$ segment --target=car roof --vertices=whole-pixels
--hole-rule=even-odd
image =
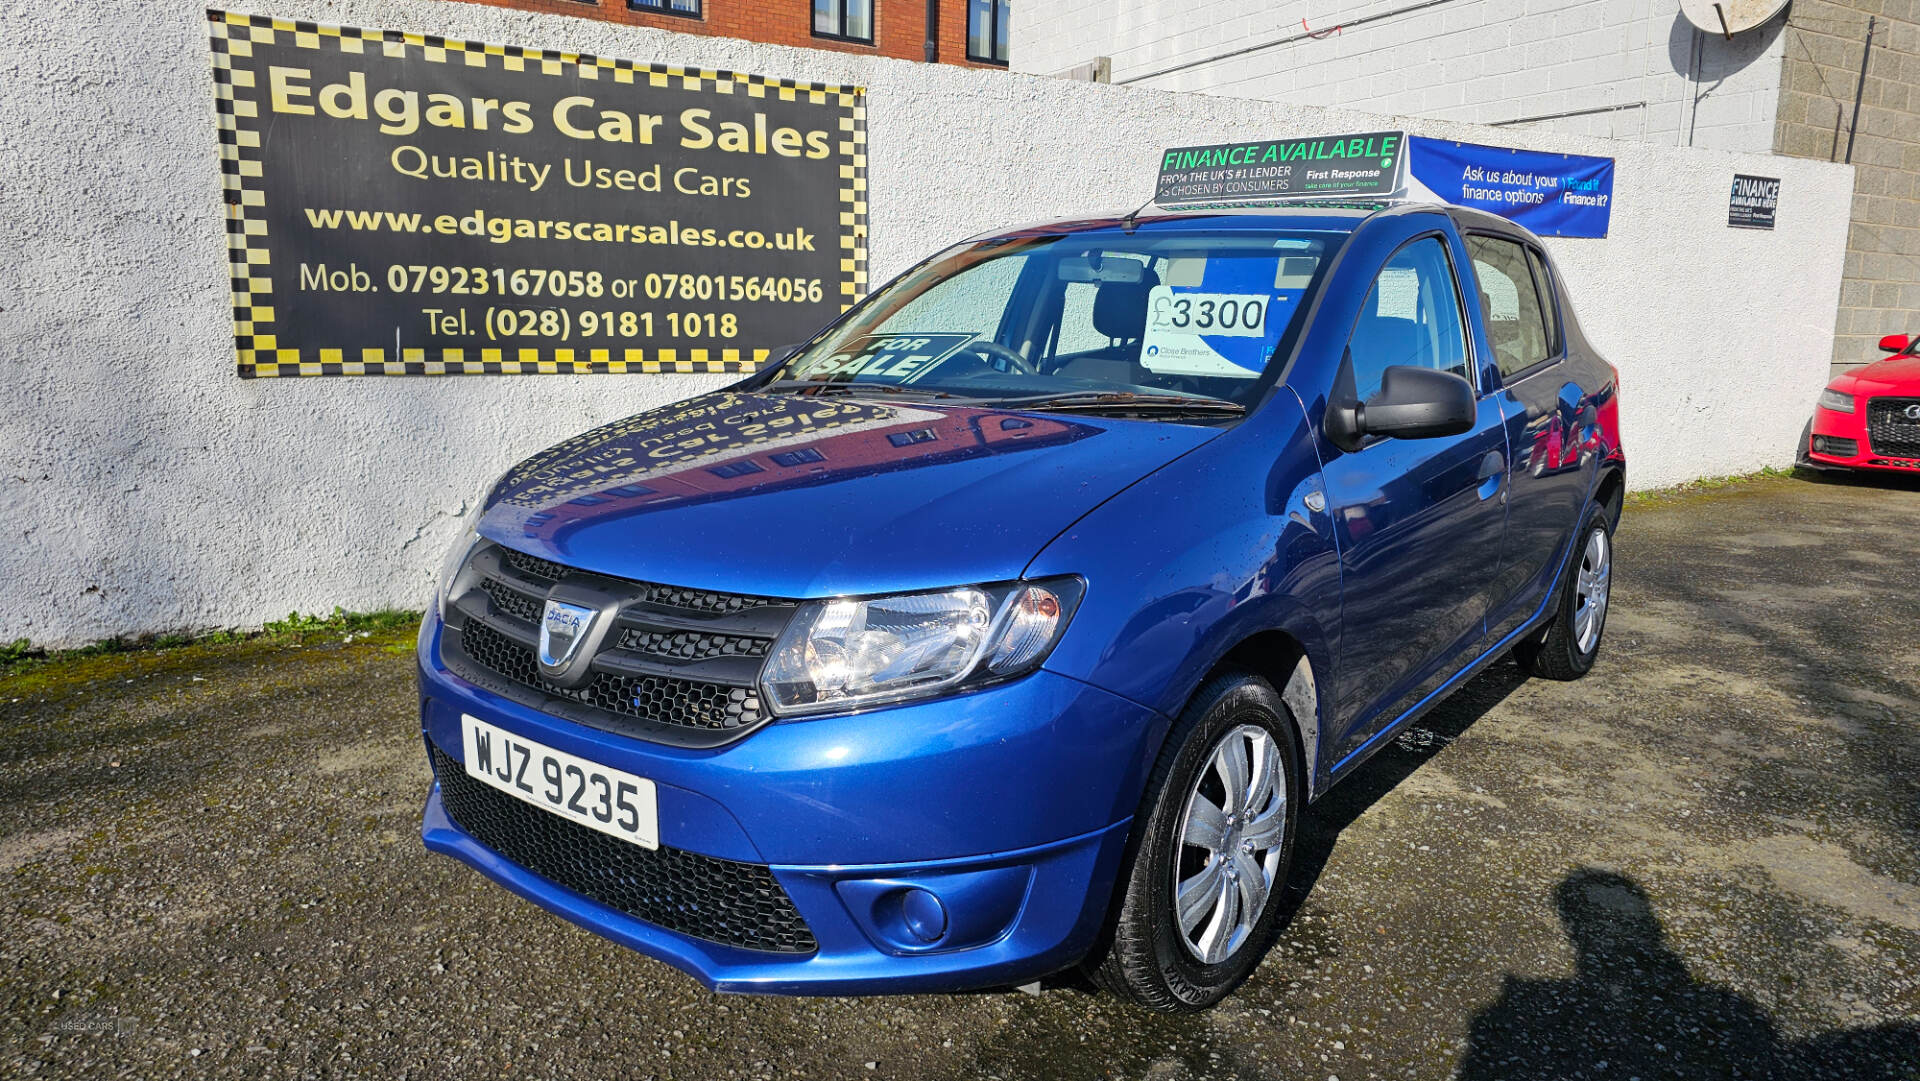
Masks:
[[[1279,228],[1347,232],[1374,215],[1409,206],[1444,212],[1444,208],[1431,204],[1369,203],[1322,203],[1287,205],[1225,204],[1167,208],[1151,205],[1083,217],[1045,220],[982,234],[975,239],[1081,233],[1129,225],[1139,231],[1174,229],[1203,222],[1210,229],[1259,231]]]
[[[1539,243],[1528,230],[1513,221],[1480,211],[1430,202],[1395,201],[1391,202],[1317,202],[1293,204],[1212,204],[1179,208],[1147,207],[1079,218],[1054,219],[1026,224],[1012,229],[990,231],[971,238],[976,241],[1047,235],[1066,235],[1128,226],[1137,232],[1176,231],[1203,223],[1209,230],[1234,231],[1288,230],[1350,232],[1368,219],[1379,216],[1429,213],[1452,216],[1462,228],[1503,232]]]

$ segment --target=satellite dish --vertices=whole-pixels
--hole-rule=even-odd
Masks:
[[[1680,0],[1681,12],[1686,19],[1699,29],[1729,38],[1736,34],[1764,24],[1786,7],[1789,0]]]

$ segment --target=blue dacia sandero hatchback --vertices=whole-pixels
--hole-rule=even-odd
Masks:
[[[1211,1006],[1248,975],[1274,941],[1300,811],[1482,666],[1511,652],[1532,673],[1565,680],[1587,672],[1601,644],[1624,480],[1615,373],[1584,339],[1561,278],[1534,235],[1504,220],[1450,207],[1403,205],[1173,211],[1042,225],[971,240],[918,265],[763,372],[730,388],[594,429],[523,461],[493,485],[474,529],[449,555],[418,646],[424,737],[436,779],[424,813],[424,842],[561,916],[729,991],[820,994],[932,991],[1019,984],[1074,969],[1154,1010]]]

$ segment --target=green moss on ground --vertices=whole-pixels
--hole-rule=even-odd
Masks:
[[[1694,497],[1776,490],[1779,483],[1819,479],[1805,470],[1768,467],[1752,473],[1702,478],[1669,487],[1633,491],[1626,496],[1625,505],[1629,510],[1669,504]]]
[[[70,650],[46,650],[23,638],[0,646],[0,703],[9,697],[49,690],[55,686],[111,678],[132,678],[200,663],[214,656],[266,647],[270,648],[330,642],[371,641],[399,654],[411,651],[411,639],[421,617],[421,612],[393,609],[362,613],[336,607],[331,615],[291,613],[284,619],[269,622],[257,631],[221,630],[198,633],[172,633],[113,638]]]

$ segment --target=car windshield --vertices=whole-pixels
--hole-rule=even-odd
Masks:
[[[1005,238],[954,249],[882,290],[828,334],[783,362],[762,384],[768,389],[806,393],[857,392],[978,399],[994,404],[1170,415],[1244,412],[1330,253],[1345,234],[1334,232],[1155,232],[1129,235],[1111,232]]]

